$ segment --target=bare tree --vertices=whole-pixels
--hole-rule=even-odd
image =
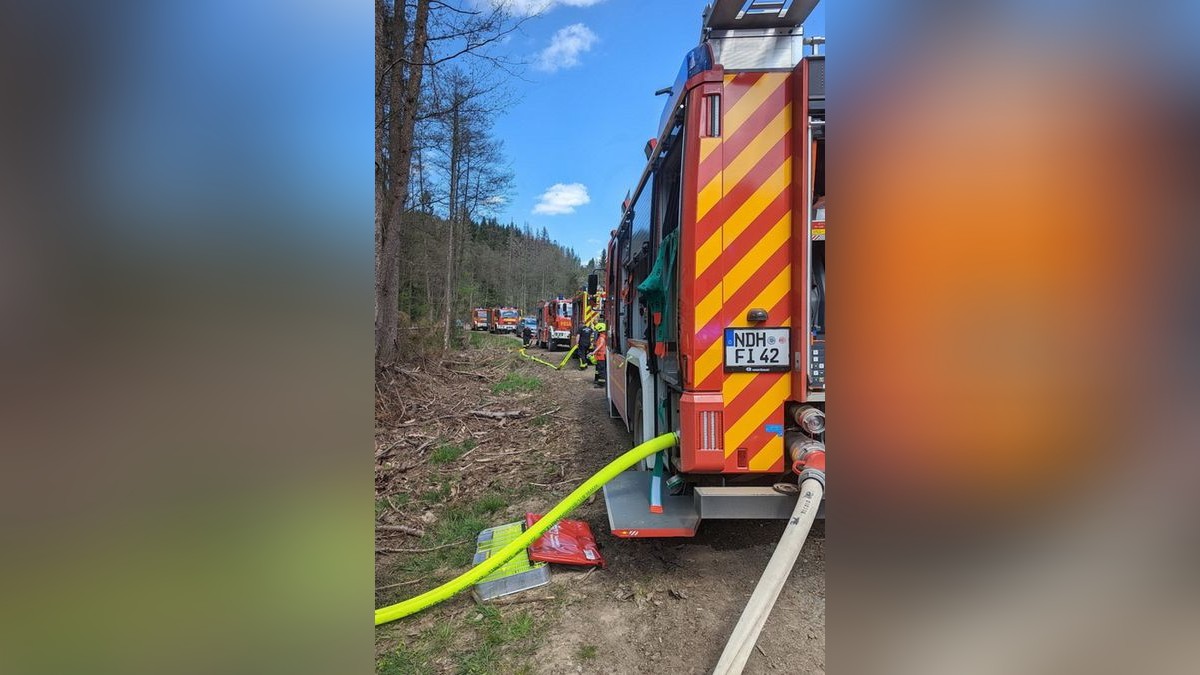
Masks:
[[[399,282],[401,216],[409,197],[413,138],[424,71],[423,61],[428,39],[428,25],[431,0],[417,0],[411,25],[406,3],[376,0],[377,98],[376,109],[377,127],[387,126],[387,134],[377,130],[377,142],[375,313],[375,345],[377,365],[388,364],[395,360],[399,315]],[[386,83],[386,112],[380,103]],[[386,149],[379,141],[386,139]],[[381,51],[386,58],[380,61]]]
[[[497,99],[497,87],[486,84],[485,78],[456,69],[450,69],[435,79],[433,108],[440,112],[433,120],[441,134],[432,154],[441,156],[440,166],[445,184],[447,224],[443,327],[443,347],[449,347],[454,315],[459,308],[456,295],[461,265],[466,256],[467,224],[483,214],[494,212],[496,206],[503,202],[512,184],[511,172],[503,163],[501,144],[491,136],[491,119],[502,106]]]
[[[376,183],[375,228],[376,261],[375,280],[375,344],[377,368],[395,361],[399,314],[402,237],[406,213],[412,206],[410,191],[413,174],[414,141],[417,122],[440,111],[422,110],[423,78],[429,69],[467,56],[506,70],[513,64],[488,52],[523,22],[513,21],[502,2],[484,11],[469,1],[431,0],[376,0]],[[429,206],[430,195],[423,185],[417,203]]]

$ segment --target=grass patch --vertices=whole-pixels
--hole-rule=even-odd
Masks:
[[[378,675],[392,675],[441,672],[446,668],[445,657],[454,658],[454,672],[464,675],[491,675],[495,673],[532,673],[532,668],[524,661],[536,651],[541,626],[528,610],[506,616],[497,608],[487,605],[477,605],[477,610],[464,619],[445,619],[426,629],[416,636],[408,639],[377,660],[376,671]]]
[[[451,489],[449,480],[446,479],[441,481],[438,487],[422,492],[419,498],[421,502],[428,505],[432,505],[442,503],[449,497]]]
[[[509,502],[508,498],[498,493],[490,493],[469,504],[452,506],[442,513],[439,519],[420,541],[425,548],[458,542],[462,544],[408,557],[396,568],[408,575],[426,575],[441,568],[457,568],[470,562],[470,552],[474,550],[475,539],[483,529],[496,525],[494,514],[505,508]],[[442,483],[448,495],[449,483]]]
[[[482,514],[489,514],[500,510],[507,506],[507,499],[499,494],[488,494],[483,497],[472,506],[474,512]]]
[[[401,644],[393,651],[385,655],[377,661],[376,668],[377,675],[411,675],[415,673],[421,673],[432,672],[427,654],[422,651],[418,651]]]
[[[598,654],[598,647],[595,645],[582,645],[578,651],[578,657],[580,660],[587,661],[595,659]]]
[[[449,443],[441,445],[430,454],[430,462],[434,464],[446,464],[451,463],[476,446],[476,442],[472,439],[468,439],[459,444],[453,444]]]
[[[408,638],[377,660],[377,675],[394,675],[413,673],[454,672],[467,675],[481,675],[497,673],[533,673],[529,661],[539,645],[546,626],[528,610],[514,612],[481,603],[464,618],[446,616],[416,636]],[[422,545],[431,546],[462,541],[462,545],[407,557],[395,568],[411,578],[422,576],[430,584],[438,583],[440,577],[452,575],[469,565],[476,534],[486,527],[499,524],[499,515],[510,502],[512,490],[501,489],[485,494],[473,502],[449,505],[438,520],[421,540]]]
[[[415,673],[435,673],[432,661],[437,657],[446,653],[453,644],[456,633],[453,623],[442,621],[423,631],[416,637],[398,645],[394,651],[390,652],[377,661],[377,675],[409,675]]]
[[[493,394],[509,393],[527,391],[535,391],[541,388],[543,383],[541,379],[531,376],[523,375],[517,372],[509,372],[503,379],[493,385],[491,389]]]
[[[537,627],[533,617],[527,610],[507,617],[494,607],[486,605],[479,605],[478,618],[471,618],[470,622],[476,629],[478,636],[474,641],[475,648],[458,654],[458,672],[469,675],[481,675],[499,672],[515,672],[512,668],[501,668],[501,662],[507,656],[527,655],[533,652],[534,643],[525,641],[534,636]]]
[[[485,644],[495,646],[502,646],[527,637],[532,632],[534,625],[533,616],[527,611],[522,611],[511,617],[505,618],[494,606],[480,605],[480,612],[483,617],[479,620],[482,630]]]
[[[499,486],[493,489],[493,492],[481,498],[480,502],[485,505],[493,503],[499,503],[501,508],[505,506],[519,502],[527,497],[543,493],[543,488],[527,483],[523,483],[515,486]],[[552,474],[557,476],[557,473]]]
[[[403,507],[411,501],[411,496],[407,493],[398,493],[393,495],[389,495],[383,498],[376,499],[375,504],[375,513],[377,518],[384,512],[392,508],[393,504],[398,509]]]

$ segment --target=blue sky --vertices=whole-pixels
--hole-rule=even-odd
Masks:
[[[552,238],[574,249],[584,261],[599,253],[619,219],[621,200],[633,188],[645,163],[642,147],[654,134],[665,97],[654,97],[654,90],[671,85],[686,52],[698,43],[704,0],[601,0],[588,5],[589,0],[559,0],[540,16],[529,21],[509,45],[511,52],[531,60],[521,79],[510,82],[516,104],[496,121],[495,133],[502,140],[515,177],[516,194],[499,217],[502,222],[530,223],[537,230],[546,226]],[[555,184],[585,185],[590,202],[574,207],[573,213],[534,213],[542,195]],[[578,65],[551,72],[538,68],[538,55],[550,45],[556,33],[565,29],[566,43],[591,44],[590,48],[577,53]],[[805,24],[805,35],[824,35],[825,11],[822,1]],[[578,190],[559,190],[560,203],[570,203]]]

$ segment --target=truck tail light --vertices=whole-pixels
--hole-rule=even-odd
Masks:
[[[724,446],[723,419],[723,411],[702,411],[699,413],[700,419],[700,442],[698,450],[715,450],[723,452]]]
[[[718,93],[704,96],[706,103],[705,111],[707,120],[707,131],[706,135],[710,137],[717,137],[721,136],[721,97]]]
[[[680,399],[681,440],[680,445],[680,469],[685,472],[719,473],[723,470],[725,462],[724,423],[723,415],[724,407],[723,396],[719,393],[705,393],[685,392]]]

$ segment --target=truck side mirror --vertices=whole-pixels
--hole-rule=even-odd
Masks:
[[[587,278],[587,295],[592,296],[596,294],[598,287],[598,274],[592,273]]]

